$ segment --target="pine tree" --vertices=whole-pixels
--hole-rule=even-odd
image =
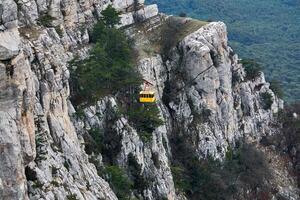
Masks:
[[[104,23],[106,26],[111,28],[115,26],[116,25],[120,24],[120,19],[122,18],[118,15],[120,15],[120,11],[119,13],[115,8],[113,8],[110,4],[106,9],[101,12],[102,16],[101,19]]]

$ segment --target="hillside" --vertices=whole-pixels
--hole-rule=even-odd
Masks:
[[[229,0],[215,0],[211,1],[207,0],[147,0],[148,3],[157,3],[161,11],[170,14],[177,15],[182,12],[194,18],[205,20],[217,20],[224,21],[228,27],[230,44],[239,54],[242,58],[252,58],[258,61],[264,66],[267,80],[277,79],[281,81],[285,91],[285,100],[289,102],[300,100],[300,87],[299,89],[300,79],[300,26],[299,22],[300,18],[300,2],[291,0],[254,0],[250,3],[246,0],[235,1]]]
[[[144,0],[98,0],[84,1],[64,0],[26,1],[0,0],[0,200],[185,200],[247,200],[251,199],[298,200],[300,179],[299,172],[300,143],[299,130],[300,119],[296,113],[300,113],[300,106],[284,110],[283,101],[279,98],[255,63],[241,61],[237,53],[229,46],[227,26],[222,22],[210,22],[184,17],[171,16],[159,12],[157,5],[144,5]],[[143,79],[153,84],[149,93],[157,99],[152,103],[141,103],[139,94],[144,88]]]

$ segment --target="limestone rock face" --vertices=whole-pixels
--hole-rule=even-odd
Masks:
[[[19,54],[20,48],[20,39],[18,30],[15,28],[13,29],[7,30],[3,32],[0,32],[0,60],[6,60],[10,59]]]
[[[92,164],[84,150],[84,140],[78,128],[79,121],[73,121],[74,109],[68,99],[69,95],[69,72],[67,68],[67,62],[72,59],[74,54],[87,52],[89,39],[87,28],[96,21],[95,13],[99,13],[111,2],[99,0],[91,1],[74,1],[70,0],[54,1],[18,1],[18,7],[15,1],[5,0],[0,2],[0,73],[1,77],[0,86],[0,128],[1,132],[0,143],[0,199],[8,200],[17,199],[66,199],[70,198],[83,199],[118,199],[109,185],[98,173],[94,163]],[[148,196],[156,196],[151,192],[159,190],[162,195],[166,193],[174,196],[175,192],[170,171],[168,165],[163,165],[169,170],[169,174],[161,174],[153,188],[148,191]],[[120,0],[118,9],[124,11],[133,4],[129,1],[123,5]],[[53,20],[46,24],[44,16]],[[147,165],[152,166],[151,161],[148,155]],[[120,158],[120,163],[125,163],[124,158]],[[139,152],[139,156],[143,156],[143,152]],[[151,174],[146,169],[145,173]],[[167,157],[163,158],[167,163]],[[157,152],[159,147],[155,147]]]
[[[145,0],[139,0],[136,5],[134,0],[18,0],[1,0],[0,5],[0,193],[0,199],[6,200],[31,199],[61,200],[68,199],[93,200],[101,199],[110,200],[117,200],[117,190],[106,182],[109,178],[103,171],[107,163],[117,165],[131,179],[138,177],[140,183],[132,194],[132,198],[154,200],[186,200],[185,196],[175,189],[174,178],[171,171],[173,158],[177,156],[172,150],[172,139],[175,134],[183,137],[199,158],[213,157],[220,160],[224,159],[227,148],[241,139],[259,140],[262,136],[275,134],[275,130],[270,125],[274,116],[282,107],[282,101],[275,96],[262,74],[254,80],[245,80],[244,70],[237,56],[227,44],[227,32],[225,24],[221,22],[209,23],[193,33],[189,34],[170,50],[170,55],[167,60],[156,50],[149,49],[153,39],[149,35],[159,29],[168,17],[159,13],[156,5],[143,6]],[[149,141],[145,141],[129,120],[128,114],[122,113],[117,96],[107,96],[99,100],[95,105],[82,109],[75,109],[69,99],[70,93],[68,62],[78,55],[86,56],[91,46],[89,42],[89,31],[101,13],[110,3],[121,12],[121,24],[136,41],[135,47],[139,53],[137,67],[143,78],[154,83],[159,114],[164,123],[153,131]],[[106,147],[111,149],[107,152],[92,152],[87,148],[92,136],[91,132],[96,133]],[[280,193],[297,195],[296,184],[287,177],[280,179]],[[274,99],[271,108],[265,109],[260,95],[266,92],[270,93]],[[134,27],[136,22],[143,30]],[[142,54],[139,49],[148,50]]]
[[[134,1],[136,0],[116,0],[112,1],[113,5],[116,9],[123,10],[124,10],[124,11],[130,7],[132,7],[134,5]],[[145,0],[137,0],[137,4],[141,4],[140,5],[144,4]]]
[[[2,188],[0,194],[2,199],[27,199],[27,195],[23,192],[27,189],[27,183],[23,167],[33,161],[36,154],[34,137],[35,137],[33,106],[34,101],[35,87],[33,83],[33,75],[30,69],[29,63],[21,53],[6,66],[0,63],[1,82],[0,83],[1,90],[0,94],[1,98],[0,105],[0,129],[1,135],[0,139],[1,149],[1,159],[0,163],[1,173],[1,182]]]
[[[168,199],[176,199],[174,184],[169,164],[168,155],[162,141],[167,140],[167,131],[165,126],[158,127],[152,134],[152,141],[148,143],[144,143],[135,129],[129,124],[127,119],[123,117],[114,117],[118,111],[118,107],[115,99],[111,97],[107,97],[97,103],[97,105],[88,108],[84,110],[85,119],[80,129],[90,129],[96,127],[103,130],[110,130],[109,132],[105,132],[104,138],[109,137],[111,141],[115,141],[116,137],[120,139],[120,147],[119,152],[116,153],[115,157],[109,157],[123,167],[129,168],[128,164],[129,160],[133,158],[140,167],[141,171],[139,173],[146,180],[151,180],[150,184],[144,190],[142,194],[144,199],[160,199],[168,197]]]
[[[10,28],[15,27],[16,23],[15,23],[17,19],[17,13],[18,15],[17,8],[17,4],[12,0],[4,0],[0,2],[0,30],[6,28]]]
[[[238,58],[227,44],[227,33],[225,24],[219,22],[215,22],[207,25],[185,38],[174,51],[173,56],[170,61],[170,78],[169,80],[175,88],[171,93],[184,86],[184,89],[176,93],[176,97],[168,102],[171,112],[175,113],[174,120],[178,123],[183,124],[182,133],[190,136],[192,140],[198,138],[194,145],[200,157],[204,157],[211,155],[216,158],[220,158],[224,157],[228,146],[232,144],[241,137],[255,137],[258,139],[264,135],[273,133],[268,124],[273,120],[273,114],[279,111],[281,103],[270,89],[262,74],[253,81],[245,81],[242,65],[238,63]],[[260,95],[265,92],[270,93],[274,98],[271,110],[264,110]],[[184,75],[184,81],[179,81],[177,77],[171,73],[178,68],[179,64],[182,68],[178,70]],[[237,80],[233,80],[233,73],[237,78]],[[205,73],[198,75],[204,71]],[[179,51],[181,55],[178,56]]]
[[[158,12],[158,8],[157,5],[148,5],[150,6],[146,6],[142,9],[138,11],[137,10],[136,17],[139,21],[143,21],[152,17],[157,16]]]

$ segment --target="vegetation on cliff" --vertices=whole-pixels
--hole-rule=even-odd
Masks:
[[[91,49],[88,57],[84,59],[76,58],[70,62],[71,80],[71,100],[76,105],[89,105],[96,102],[100,98],[110,94],[115,94],[122,89],[126,89],[130,86],[140,84],[140,79],[138,74],[134,68],[134,64],[132,54],[133,50],[129,41],[125,34],[120,30],[113,26],[119,24],[120,18],[118,17],[119,13],[113,8],[110,6],[102,12],[103,17],[101,19],[94,27],[91,34],[91,40],[94,44]]]
[[[205,200],[218,199],[229,199],[236,198],[239,192],[244,189],[259,192],[256,194],[249,194],[248,198],[261,195],[263,193],[272,193],[271,188],[266,184],[272,177],[264,154],[252,145],[241,142],[239,146],[235,149],[228,148],[225,161],[221,162],[210,157],[206,159],[199,160],[190,146],[182,137],[176,137],[173,141],[173,150],[176,155],[173,162],[172,168],[172,172],[177,190],[183,192],[190,199],[201,199]]]

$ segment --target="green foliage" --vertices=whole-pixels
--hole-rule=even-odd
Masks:
[[[159,153],[157,152],[152,152],[152,156],[151,157],[154,164],[156,168],[159,168],[160,166]]]
[[[45,185],[38,180],[35,180],[33,183],[32,187],[36,189],[38,188],[40,189]]]
[[[176,0],[175,4],[173,0],[149,0],[145,2],[150,4],[157,3],[161,12],[175,15],[181,12],[187,13],[193,18],[206,20],[211,19],[215,21],[224,21],[228,27],[228,31],[230,44],[241,57],[252,58],[259,61],[265,68],[266,77],[270,80],[275,79],[281,82],[285,92],[285,100],[291,101],[300,100],[300,89],[299,85],[300,81],[299,64],[300,56],[300,27],[299,23],[300,11],[300,5],[299,1],[287,0],[263,0],[254,0],[250,3],[246,0],[235,1],[231,0]]]
[[[258,77],[261,73],[262,69],[261,65],[256,62],[256,61],[249,59],[244,59],[240,62],[243,64],[246,74],[246,79],[248,80],[252,80]]]
[[[270,146],[275,147],[278,153],[284,156],[286,163],[286,165],[292,166],[289,171],[291,175],[295,177],[299,186],[300,184],[300,176],[299,159],[298,155],[300,155],[300,120],[299,116],[300,110],[300,102],[287,106],[282,110],[278,113],[277,120],[278,124],[277,124],[280,131],[278,134],[266,136],[262,138],[261,143],[266,146]],[[295,117],[295,113],[297,113],[299,117]]]
[[[98,22],[94,25],[93,29],[90,34],[90,40],[92,43],[96,43],[97,41],[101,42],[102,41],[106,42],[106,40],[108,37],[110,29],[106,27],[104,23],[102,22],[104,21],[100,21]]]
[[[187,17],[187,14],[183,12],[180,12],[179,15],[179,17]]]
[[[298,186],[300,185],[300,170],[299,165],[300,145],[299,147],[300,141],[300,120],[299,116],[300,110],[300,103],[296,103],[292,105],[286,108],[286,109],[282,115],[281,120],[282,122],[281,137],[278,143],[284,146],[280,148],[284,151],[287,150],[288,154],[290,157],[293,164],[294,172],[297,178]],[[294,113],[297,113],[298,117],[294,117]]]
[[[52,179],[51,184],[55,187],[59,187],[60,185],[57,181],[53,180]]]
[[[101,12],[102,16],[101,19],[105,25],[111,28],[115,26],[116,25],[120,24],[120,21],[121,17],[119,16],[121,13],[117,11],[116,10],[116,9],[111,6],[113,5],[109,5],[106,9]]]
[[[271,178],[271,176],[266,159],[261,151],[257,150],[254,146],[247,144],[243,144],[240,148],[233,152],[232,157],[227,158],[224,166],[225,174],[229,173],[239,177],[241,181],[249,186],[253,189],[261,187],[260,188],[264,187],[264,180]]]
[[[171,166],[171,171],[172,173],[175,186],[175,188],[176,188],[183,192],[187,191],[191,188],[191,184],[190,184],[188,175],[186,173],[185,169],[183,167],[179,166]]]
[[[113,158],[114,159],[120,151],[121,149],[121,136],[115,133],[116,132],[109,127],[111,126],[109,126],[105,128],[105,133],[104,130],[97,127],[94,127],[87,132],[89,133],[84,135],[85,145],[85,151],[88,155],[92,155],[94,152],[97,156],[100,152],[102,154],[103,160],[106,164],[113,164],[114,162]],[[106,121],[106,124],[114,124],[115,119],[110,120]]]
[[[63,31],[61,27],[60,26],[56,26],[55,29],[58,35],[61,37],[63,36]]]
[[[232,148],[230,147],[228,147],[225,155],[225,159],[228,160],[233,160],[234,152]]]
[[[237,84],[241,82],[241,78],[239,74],[237,73],[239,72],[233,71],[232,76],[232,86],[236,86]]]
[[[51,170],[52,174],[52,176],[56,176],[59,169],[60,168],[56,168],[55,166],[52,166]]]
[[[149,177],[144,177],[142,173],[142,169],[140,165],[135,158],[131,152],[128,156],[128,165],[129,171],[131,175],[133,182],[133,188],[137,190],[140,194],[141,193],[150,186],[153,181],[153,178]]]
[[[185,193],[189,199],[199,199],[203,200],[220,199],[231,199],[241,188],[252,189],[260,188],[264,191],[269,191],[269,187],[263,183],[271,177],[266,160],[263,153],[257,150],[253,146],[246,144],[241,145],[238,149],[233,149],[229,148],[226,154],[226,160],[222,163],[209,157],[206,159],[199,160],[195,155],[193,148],[186,142],[186,138],[178,137],[172,141],[174,154],[176,152],[176,157],[171,168],[174,179],[174,182],[177,189]]]
[[[276,80],[272,80],[270,83],[270,89],[274,92],[277,97],[282,98],[283,98],[284,94],[284,93],[281,87],[280,82]]]
[[[71,99],[74,104],[78,106],[79,105],[85,106],[93,103],[102,97],[110,94],[114,94],[119,91],[127,88],[132,85],[136,85],[140,84],[140,79],[138,73],[134,70],[133,65],[132,48],[124,33],[120,30],[112,27],[109,25],[105,25],[109,22],[99,21],[95,26],[92,32],[92,42],[96,42],[95,43],[90,52],[89,57],[83,60],[76,58],[69,63],[71,74]]]
[[[56,19],[47,13],[45,14],[40,16],[38,20],[38,22],[42,25],[46,27],[48,27],[52,26],[52,21]]]
[[[117,166],[107,166],[104,171],[105,171],[106,177],[111,186],[113,190],[116,194],[119,200],[129,200],[131,195],[130,196],[130,192],[132,189],[133,183],[131,182],[129,178],[126,174],[124,170]]]
[[[85,142],[86,142],[85,146],[85,150],[88,155],[91,155],[93,152],[97,154],[102,152],[104,147],[104,135],[103,130],[102,130],[98,128],[92,128],[88,131],[88,135],[85,136]]]
[[[159,126],[163,124],[163,120],[161,119],[159,114],[159,110],[156,104],[154,103],[149,103],[143,104],[139,103],[135,103],[128,107],[127,111],[126,109],[126,114],[127,114],[129,118],[129,122],[133,124],[142,140],[145,142],[149,142],[150,141],[152,136],[152,132]]]
[[[273,103],[273,97],[270,93],[266,92],[265,92],[261,94],[261,99],[263,104],[263,108],[266,110],[271,109],[271,107]]]
[[[65,159],[63,166],[64,164],[64,166],[69,172],[70,168],[70,165],[68,161],[66,160]]]
[[[77,200],[77,195],[75,194],[69,194],[71,195],[67,195],[67,200]]]

